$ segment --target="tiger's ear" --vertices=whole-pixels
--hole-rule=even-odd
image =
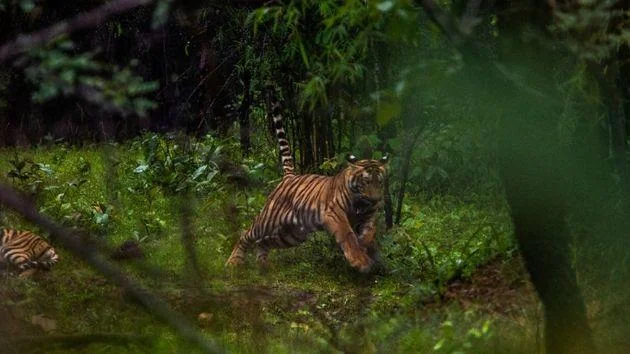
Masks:
[[[389,161],[389,156],[390,155],[386,154],[380,159],[380,163],[383,165],[387,165]]]
[[[352,164],[356,163],[358,160],[358,159],[355,155],[351,154],[348,154],[347,157],[347,161]]]

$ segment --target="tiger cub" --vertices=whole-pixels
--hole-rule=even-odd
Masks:
[[[294,172],[294,162],[282,123],[280,105],[274,101],[271,111],[280,152],[283,172],[283,177],[280,183],[270,194],[264,207],[251,226],[236,243],[226,265],[235,265],[242,264],[248,250],[255,248],[259,264],[265,265],[270,249],[297,246],[305,241],[310,233],[320,230],[325,230],[334,236],[337,243],[341,248],[347,261],[361,272],[368,272],[373,264],[373,257],[376,253],[375,233],[376,229],[375,222],[377,211],[383,206],[383,182],[386,172],[387,157],[377,160],[369,159],[359,160],[351,154],[348,159],[348,165],[334,177],[314,174],[299,175]]]
[[[0,263],[7,263],[12,266],[17,267],[20,273],[24,272],[30,269],[49,269],[59,260],[59,256],[48,242],[39,236],[29,231],[22,231],[9,228],[4,228],[1,233],[0,246]]]

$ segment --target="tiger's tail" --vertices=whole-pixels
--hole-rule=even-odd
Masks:
[[[283,117],[280,103],[274,95],[271,95],[271,113],[273,120],[275,132],[279,147],[282,166],[283,174],[285,176],[295,175],[294,166],[294,161],[288,141],[286,138],[286,133],[283,126]]]

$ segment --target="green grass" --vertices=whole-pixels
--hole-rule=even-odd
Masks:
[[[522,332],[523,325],[495,325],[509,319],[468,308],[468,313],[455,304],[439,304],[449,278],[468,278],[478,266],[499,255],[507,255],[512,248],[511,228],[504,200],[499,192],[449,196],[409,196],[405,205],[403,223],[388,232],[382,231],[380,268],[374,274],[363,275],[350,268],[329,234],[315,234],[306,244],[296,248],[271,252],[271,268],[262,272],[251,258],[245,267],[233,270],[223,267],[234,242],[262,206],[272,185],[264,184],[252,189],[230,185],[221,175],[185,200],[192,206],[195,246],[202,274],[198,279],[186,266],[181,239],[178,194],[146,183],[135,169],[146,157],[136,143],[127,143],[114,146],[97,145],[77,148],[60,146],[0,151],[0,176],[25,191],[31,191],[41,211],[70,227],[78,226],[112,248],[129,239],[139,240],[145,255],[142,267],[136,267],[134,262],[119,263],[129,274],[195,323],[200,313],[212,313],[211,321],[198,323],[204,334],[234,352],[366,352],[385,351],[404,352],[421,351],[451,352],[459,350],[472,352],[497,351],[497,334],[514,329]],[[177,335],[129,298],[123,291],[69,253],[60,248],[61,262],[50,272],[42,273],[31,279],[4,278],[0,287],[7,296],[2,302],[24,323],[34,315],[42,314],[57,321],[56,334],[122,333],[144,335],[155,338],[151,352],[174,353],[190,348]],[[21,182],[6,176],[13,167],[9,161],[16,156],[43,164]],[[75,352],[135,352],[144,350],[142,346],[123,347],[96,343]],[[33,228],[11,211],[2,208],[0,223],[11,227]],[[261,179],[273,180],[273,174]],[[60,353],[69,349],[57,348]]]

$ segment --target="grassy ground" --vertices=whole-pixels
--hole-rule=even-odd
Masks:
[[[227,270],[223,265],[236,238],[262,206],[267,192],[273,187],[273,166],[265,173],[255,161],[242,162],[254,181],[258,172],[261,182],[245,186],[231,183],[223,172],[200,183],[195,179],[184,200],[192,207],[192,226],[200,272],[198,276],[187,264],[181,237],[180,207],[183,193],[169,186],[176,185],[143,169],[149,155],[137,142],[114,146],[56,147],[0,151],[0,176],[33,195],[42,211],[69,226],[79,226],[113,249],[126,240],[137,240],[144,254],[144,260],[118,262],[136,280],[159,295],[199,327],[204,334],[232,352],[531,352],[536,350],[540,312],[518,258],[512,255],[511,229],[504,200],[498,190],[480,188],[464,195],[410,196],[405,205],[403,223],[382,235],[380,261],[375,273],[362,276],[349,267],[330,236],[318,233],[301,247],[271,253],[271,269],[259,270],[253,261],[241,269]],[[1,316],[7,319],[0,329],[18,351],[67,352],[150,352],[177,353],[190,348],[176,334],[134,302],[121,289],[61,248],[61,262],[52,270],[24,280],[6,275],[0,282]],[[0,224],[14,227],[33,228],[7,209],[0,210]],[[56,336],[41,347],[30,337],[20,342],[20,337],[46,334]],[[199,171],[199,166],[192,164],[191,171]],[[93,334],[108,334],[107,339]]]

